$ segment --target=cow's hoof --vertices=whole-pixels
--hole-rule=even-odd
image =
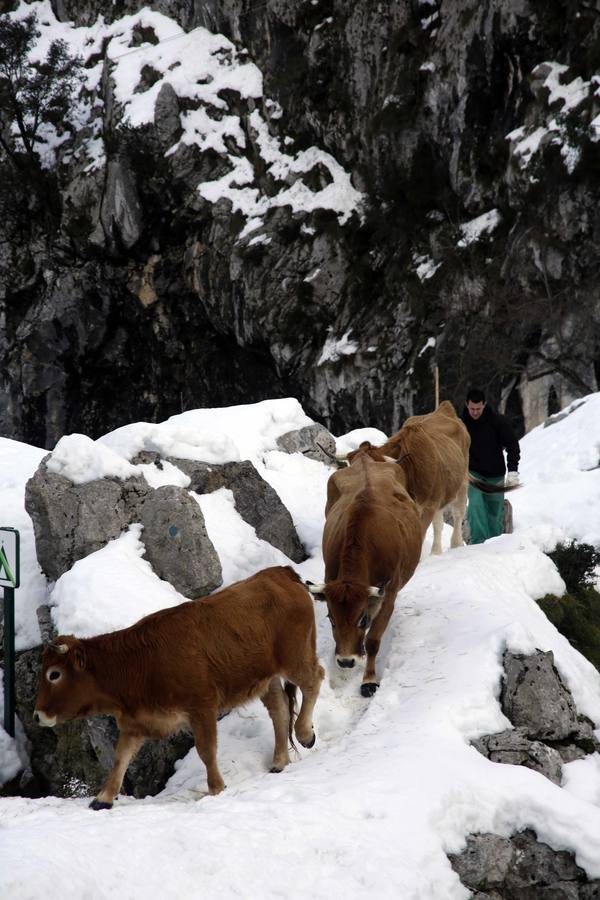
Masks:
[[[277,774],[282,772],[283,770],[283,768],[282,767],[272,766],[270,770],[270,773]]]
[[[373,682],[364,682],[361,686],[361,693],[363,697],[369,698],[373,696],[378,688],[380,684]]]
[[[95,799],[90,802],[89,808],[93,810],[99,810],[110,809],[113,807],[113,803],[104,802],[99,800],[95,798]]]
[[[313,730],[312,739],[306,742],[301,740],[300,741],[301,745],[306,748],[309,749],[313,747],[315,743],[316,739],[316,735],[314,731]]]

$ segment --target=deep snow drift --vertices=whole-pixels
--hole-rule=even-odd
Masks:
[[[544,551],[568,537],[600,543],[600,433],[600,395],[593,395],[561,421],[528,434],[521,443],[523,488],[513,495],[515,534],[429,558],[430,539],[414,577],[401,593],[380,653],[381,688],[371,701],[359,696],[361,671],[342,673],[333,666],[331,634],[323,604],[316,603],[319,655],[328,672],[315,712],[317,742],[279,776],[267,773],[272,751],[272,726],[260,702],[231,714],[219,724],[219,764],[229,789],[219,796],[196,798],[205,785],[203,766],[192,750],[160,796],[139,801],[122,796],[111,812],[89,812],[88,798],[28,800],[0,799],[0,895],[42,899],[55,884],[64,898],[299,897],[358,896],[365,891],[404,900],[458,900],[469,895],[450,866],[445,853],[462,849],[467,833],[490,830],[503,836],[528,826],[553,847],[572,850],[590,877],[600,877],[600,758],[597,754],[564,766],[561,788],[529,769],[491,763],[469,746],[469,739],[509,727],[499,705],[502,651],[551,650],[579,709],[600,725],[600,674],[556,631],[533,601],[547,592],[561,593],[565,586]],[[206,460],[250,458],[287,505],[311,558],[294,568],[313,581],[323,577],[320,547],[326,483],[331,470],[318,462],[275,450],[275,437],[309,421],[295,400],[277,400],[245,407],[187,412],[157,426],[138,422],[92,443],[82,436],[63,438],[54,452],[52,466],[78,480],[127,469],[127,458],[142,447]],[[117,540],[83,560],[48,589],[58,630],[86,636],[125,626],[151,611],[183,600],[171,586],[159,580],[143,557],[143,531],[134,525]],[[1,523],[22,530],[22,587],[16,592],[18,649],[39,643],[35,607],[46,600],[46,584],[35,562],[31,524],[23,508],[24,485],[45,452],[12,441],[0,440]],[[261,541],[236,511],[228,490],[198,497],[228,584],[269,565],[289,562],[279,551]],[[16,773],[18,747],[0,728],[0,781]],[[339,439],[338,446],[345,449],[377,431],[361,431]],[[180,471],[167,469],[161,475],[184,485]]]

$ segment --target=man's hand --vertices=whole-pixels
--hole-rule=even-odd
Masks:
[[[515,486],[520,484],[519,473],[516,471],[511,471],[507,473],[505,480],[505,484],[508,488],[508,486]]]

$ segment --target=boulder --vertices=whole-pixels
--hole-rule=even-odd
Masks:
[[[321,425],[315,423],[297,430],[290,431],[280,436],[276,442],[279,449],[288,453],[299,452],[308,457],[330,465],[336,453],[336,443],[334,438],[328,430]]]
[[[600,896],[600,881],[588,881],[584,870],[575,863],[573,854],[560,850],[556,851],[546,844],[539,841],[533,830],[526,830],[506,839],[492,834],[479,834],[468,836],[466,849],[462,853],[449,855],[451,864],[465,886],[473,891],[473,896],[482,900],[489,898],[496,900],[581,900]]]
[[[201,508],[184,488],[173,486],[162,486],[148,494],[142,506],[140,520],[144,528],[142,539],[146,548],[145,555],[157,576],[171,583],[183,596],[191,598],[206,595],[222,585],[222,572],[219,557],[207,533]]]
[[[451,863],[463,883],[468,887],[474,889],[491,889],[501,886],[505,881],[512,865],[515,852],[511,840],[492,834],[481,834],[468,837],[466,849],[460,854],[450,856]]]
[[[594,724],[584,716],[578,714],[572,697],[554,666],[553,653],[538,651],[528,656],[506,652],[504,658],[505,674],[501,696],[502,711],[516,727],[496,734],[483,736],[472,743],[475,748],[493,762],[521,765],[539,772],[556,784],[560,784],[563,764],[600,750],[600,743],[594,733]]]
[[[574,702],[554,665],[553,653],[538,650],[533,654],[529,655],[506,653],[504,659],[505,679],[502,687],[501,702],[504,713],[515,726],[523,726],[529,738],[545,740],[563,740],[579,733],[580,727]]]
[[[64,476],[47,471],[47,456],[27,483],[25,493],[25,507],[33,522],[37,558],[43,572],[51,580],[55,580],[71,568],[76,561],[100,549],[122,532],[131,523],[140,521],[142,505],[151,491],[143,477],[126,479],[104,478],[81,484],[74,484]]]
[[[525,728],[521,727],[496,734],[488,735],[472,742],[474,747],[493,762],[524,766],[539,772],[556,784],[560,784],[563,759],[557,750],[539,741],[531,741],[528,737]]]
[[[306,553],[296,531],[290,513],[283,504],[275,490],[263,479],[250,461],[232,462],[221,464],[211,464],[190,460],[170,458],[169,461],[191,478],[189,489],[201,494],[210,493],[224,486],[232,491],[237,511],[256,531],[257,536],[281,550],[288,558],[296,562],[300,562],[306,559]]]

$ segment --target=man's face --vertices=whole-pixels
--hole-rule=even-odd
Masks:
[[[481,416],[485,407],[486,403],[484,402],[475,403],[471,401],[467,401],[466,404],[467,409],[471,417],[475,420],[479,419]]]

